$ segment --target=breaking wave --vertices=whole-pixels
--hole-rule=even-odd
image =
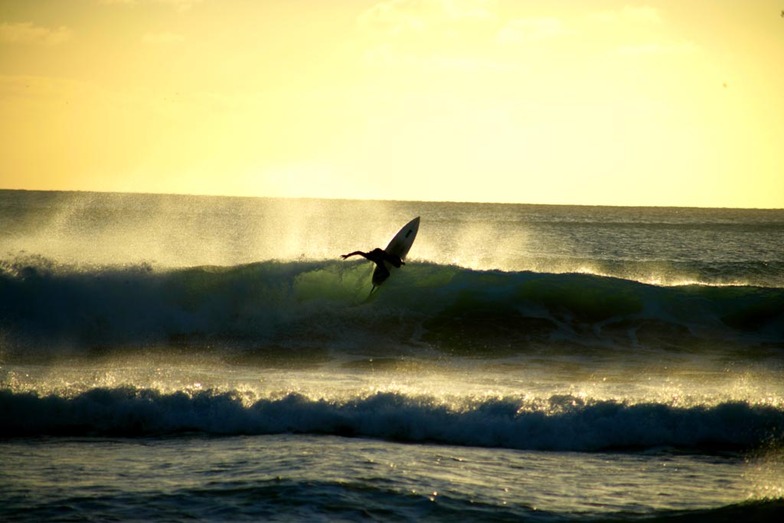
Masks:
[[[727,402],[709,406],[682,407],[656,403],[629,403],[613,400],[589,400],[569,395],[557,395],[541,400],[524,400],[512,398],[466,399],[454,406],[427,396],[412,396],[399,393],[379,393],[342,400],[316,399],[293,393],[281,397],[250,400],[241,393],[212,391],[163,393],[156,390],[127,387],[93,389],[71,397],[0,390],[0,409],[6,421],[0,432],[5,437],[54,435],[135,437],[197,432],[210,435],[315,434],[378,438],[403,442],[427,442],[443,444],[535,450],[592,451],[667,447],[696,450],[739,450],[784,443],[784,411],[779,407],[738,402]]]
[[[585,274],[485,271],[427,263],[411,263],[398,272],[368,301],[370,264],[333,261],[262,262],[235,266],[158,270],[144,264],[120,268],[59,267],[45,260],[29,261],[4,264],[0,269],[0,341],[4,357],[55,356],[59,353],[159,345],[184,347],[215,346],[260,350],[317,348],[338,352],[343,349],[359,350],[372,346],[392,350],[401,346],[427,346],[449,353],[478,355],[522,351],[541,346],[693,348],[706,342],[768,348],[784,347],[784,289],[697,285],[661,287],[621,279]]]

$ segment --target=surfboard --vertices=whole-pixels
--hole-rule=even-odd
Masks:
[[[387,246],[384,250],[389,254],[396,256],[403,260],[409,252],[418,232],[420,217],[416,217],[409,222],[399,230],[397,234],[392,238]],[[373,277],[373,282],[376,287],[382,283],[384,279],[381,275],[382,271],[378,267],[374,270]],[[393,266],[387,262],[383,262],[388,272]]]

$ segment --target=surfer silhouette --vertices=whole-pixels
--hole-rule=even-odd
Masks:
[[[404,263],[402,260],[406,257],[417,234],[420,218],[416,217],[405,225],[392,239],[385,249],[376,248],[369,252],[357,251],[340,256],[344,259],[354,256],[361,256],[368,260],[373,262],[376,266],[373,273],[372,280],[373,286],[368,297],[369,300],[382,283],[390,276],[390,267],[400,268]]]
[[[372,282],[375,287],[380,285],[391,275],[384,262],[388,262],[395,267],[398,268],[405,264],[400,257],[390,254],[380,248],[376,248],[370,252],[356,251],[340,256],[344,259],[357,255],[361,256],[375,263],[377,267],[374,272]]]

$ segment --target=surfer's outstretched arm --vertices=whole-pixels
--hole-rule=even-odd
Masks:
[[[367,254],[361,251],[355,251],[349,254],[341,255],[341,258],[346,259],[352,256],[359,255],[364,257],[367,258]]]

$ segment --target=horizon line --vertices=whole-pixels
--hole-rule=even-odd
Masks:
[[[660,205],[642,204],[608,204],[586,203],[545,203],[497,201],[457,200],[434,200],[416,199],[404,200],[393,198],[324,197],[316,196],[272,196],[202,193],[172,192],[138,191],[119,191],[92,189],[44,189],[10,188],[0,187],[0,191],[9,192],[103,194],[123,194],[145,196],[185,196],[209,198],[275,199],[280,200],[317,200],[359,202],[419,203],[436,204],[462,204],[495,205],[545,206],[556,207],[594,207],[617,208],[683,209],[750,210],[769,211],[782,211],[784,207],[746,207],[664,204]]]

